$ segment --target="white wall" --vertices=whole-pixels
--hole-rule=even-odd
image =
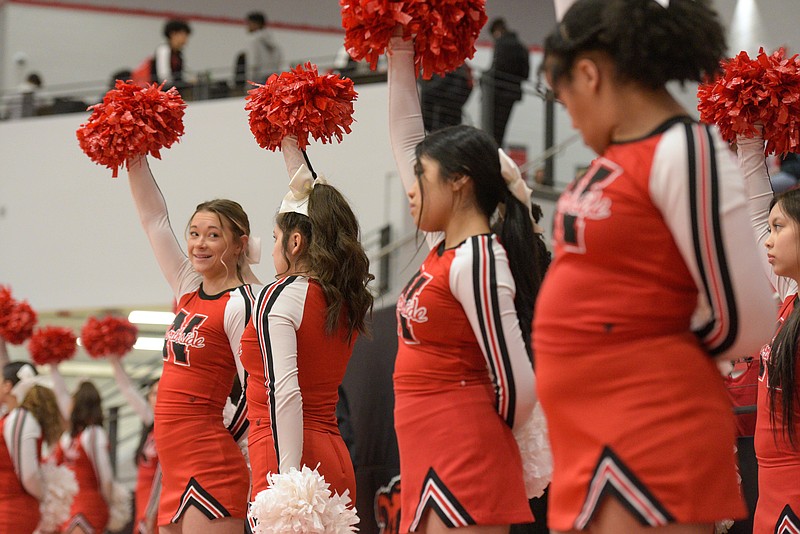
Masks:
[[[46,85],[61,87],[95,81],[104,86],[113,73],[123,68],[133,69],[154,52],[155,47],[163,41],[162,30],[165,19],[152,16],[74,9],[54,8],[8,3],[0,6],[5,18],[5,30],[0,48],[2,69],[0,87],[5,92],[14,88],[23,72],[40,71]],[[210,70],[218,77],[232,75],[235,55],[246,45],[246,33],[244,25],[214,22],[190,21],[192,33],[184,52],[187,69],[195,72]],[[329,62],[343,44],[343,34],[274,29],[275,39],[281,45],[286,61],[303,60]],[[27,56],[27,64],[21,72],[11,60],[19,52]]]
[[[112,179],[110,170],[93,164],[79,149],[74,132],[85,117],[83,113],[0,123],[0,159],[3,163],[0,196],[0,283],[12,285],[16,297],[29,299],[34,308],[45,310],[93,307],[169,304],[169,289],[158,271],[132,205],[124,171],[118,179]],[[263,262],[255,270],[264,280],[273,276],[270,253],[273,216],[287,188],[288,179],[280,153],[270,153],[258,147],[249,131],[243,98],[189,104],[185,119],[186,135],[172,149],[163,151],[163,161],[152,160],[153,170],[169,206],[175,232],[182,238],[185,225],[196,204],[215,197],[229,197],[241,202],[250,217],[254,234],[262,237],[264,244]],[[353,132],[341,145],[313,145],[308,151],[313,165],[349,197],[366,232],[406,213],[399,182],[392,177],[393,166],[385,123],[386,111],[385,85],[361,87]],[[389,195],[399,205],[387,207]]]

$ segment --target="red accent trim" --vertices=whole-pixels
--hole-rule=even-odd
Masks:
[[[481,263],[482,293],[484,308],[484,317],[490,344],[490,348],[492,353],[488,356],[494,361],[496,373],[496,377],[499,383],[499,395],[501,395],[501,403],[500,407],[503,419],[507,418],[509,410],[509,401],[507,393],[506,370],[503,366],[502,360],[499,356],[500,351],[496,332],[498,327],[494,322],[494,316],[492,306],[492,297],[491,293],[489,269],[488,263],[489,259],[488,249],[489,245],[487,236],[479,236],[480,250],[472,252],[481,254]],[[502,328],[501,324],[498,328]]]
[[[791,521],[789,517],[784,516],[781,523],[777,528],[778,534],[783,534],[787,533],[792,534],[800,534],[800,529]]]
[[[705,230],[704,235],[704,245],[712,292],[715,302],[710,304],[713,310],[717,310],[720,314],[715,323],[716,331],[707,337],[709,344],[715,345],[728,329],[728,316],[724,313],[726,309],[723,304],[723,298],[718,277],[719,264],[711,247],[713,240],[711,233],[713,215],[710,211],[710,177],[708,156],[709,150],[704,132],[700,126],[695,126],[695,137],[698,148],[698,173],[701,179],[701,205],[703,226]]]

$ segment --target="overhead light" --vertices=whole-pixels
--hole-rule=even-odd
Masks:
[[[167,325],[171,325],[175,317],[175,314],[171,312],[148,311],[140,310],[135,310],[129,313],[128,319],[131,323],[140,324]]]
[[[153,337],[138,337],[136,342],[133,348],[137,350],[145,350],[160,351],[163,349],[165,341],[163,337],[159,338]]]

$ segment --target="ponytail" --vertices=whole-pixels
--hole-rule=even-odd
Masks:
[[[360,232],[358,221],[343,195],[335,188],[326,184],[318,184],[311,190],[308,209],[312,232],[308,253],[309,266],[322,287],[327,303],[326,331],[331,335],[339,325],[342,318],[346,319],[348,341],[352,340],[354,332],[365,332],[365,316],[373,307],[373,297],[367,287],[374,277],[369,271],[369,260],[359,240]]]
[[[305,261],[307,266],[321,286],[326,299],[326,331],[330,336],[340,327],[341,321],[345,321],[348,343],[353,337],[354,333],[366,331],[365,315],[373,308],[373,297],[367,287],[374,277],[369,271],[369,260],[359,240],[360,232],[358,222],[348,203],[339,191],[331,185],[317,183],[311,191],[308,202],[308,216],[292,211],[277,214],[276,223],[283,233],[282,252],[285,262],[291,265],[286,253],[290,232],[299,231],[308,245],[301,253],[301,261]]]
[[[64,429],[63,422],[54,392],[48,388],[40,385],[33,385],[21,403],[21,407],[27,410],[37,421],[42,429],[43,437],[45,441],[48,445],[52,445],[57,442]]]
[[[493,231],[499,236],[507,255],[511,272],[515,282],[516,290],[514,303],[527,353],[533,362],[531,341],[533,313],[535,301],[548,263],[546,247],[537,246],[537,241],[543,243],[534,233],[533,226],[528,208],[512,195],[508,194],[506,198],[504,216],[493,226]]]

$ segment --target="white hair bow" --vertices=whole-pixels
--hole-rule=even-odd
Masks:
[[[261,238],[250,235],[248,241],[247,248],[245,254],[245,258],[248,264],[259,264],[261,257]]]
[[[307,166],[302,164],[291,179],[289,186],[290,191],[285,196],[279,209],[279,213],[294,212],[308,216],[308,202],[310,194],[314,186],[318,184],[327,184],[326,180],[320,175],[315,179]]]
[[[29,364],[25,364],[17,371],[16,375],[19,380],[12,388],[11,392],[16,398],[18,403],[22,403],[27,394],[34,385],[42,385],[46,387],[51,387],[48,381],[43,377],[37,375],[33,367]]]

